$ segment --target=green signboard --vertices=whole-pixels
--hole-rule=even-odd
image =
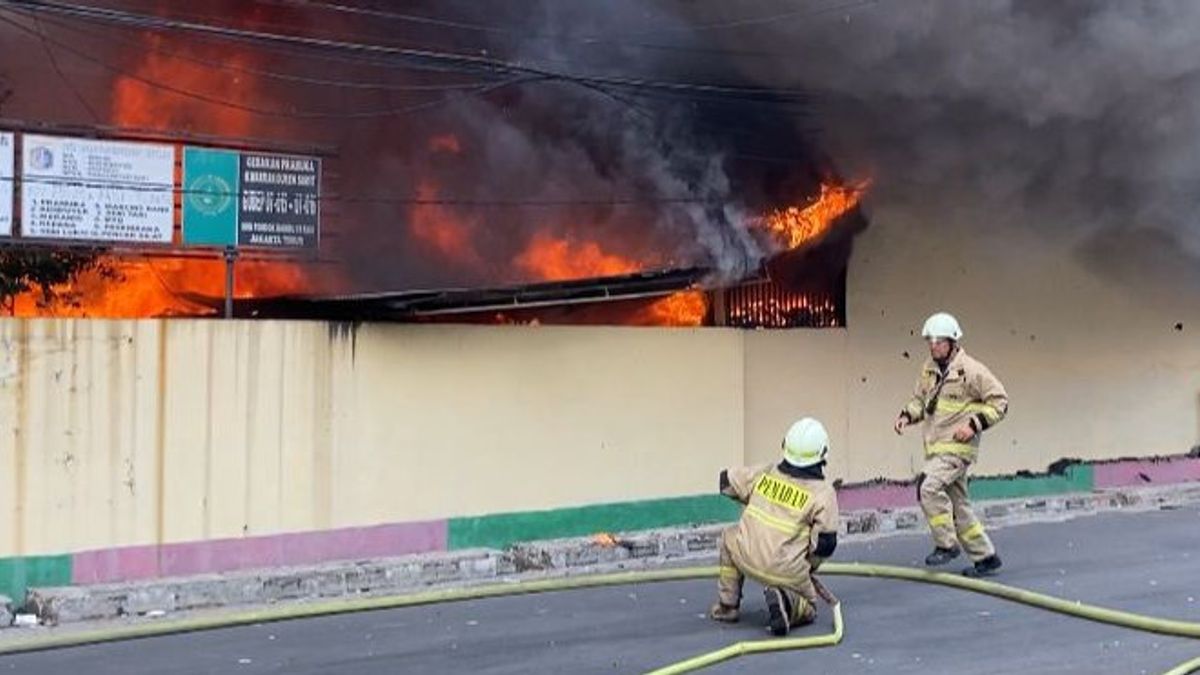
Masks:
[[[238,240],[240,179],[240,156],[238,152],[187,147],[184,151],[183,172],[182,219],[182,234],[184,246],[237,246]]]

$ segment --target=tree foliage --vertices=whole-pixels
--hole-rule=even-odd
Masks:
[[[38,307],[48,307],[58,304],[74,305],[79,302],[78,296],[72,286],[80,274],[91,271],[115,279],[116,273],[102,256],[104,250],[97,248],[78,249],[62,248],[44,248],[13,245],[0,249],[0,303],[11,313],[16,297],[25,293],[33,292],[37,294]]]

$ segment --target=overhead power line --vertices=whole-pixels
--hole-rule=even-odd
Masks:
[[[714,93],[745,97],[761,97],[768,100],[789,97],[803,97],[806,93],[799,90],[663,80],[572,73],[473,55],[431,50],[402,48],[376,44],[335,40],[291,34],[256,31],[159,17],[48,0],[0,0],[0,7],[32,12],[53,13],[88,20],[159,30],[173,30],[220,36],[235,40],[306,47],[312,49],[391,57],[409,64],[442,67],[461,72],[507,75],[523,74],[580,83],[584,82],[601,86]]]
[[[324,2],[317,0],[258,0],[263,3],[285,6],[315,8],[341,13],[379,18],[427,26],[432,26],[483,33],[510,35],[532,40],[548,40],[571,41],[587,44],[607,44],[635,48],[720,53],[734,53],[723,50],[708,48],[637,42],[596,35],[534,32],[516,28],[468,22],[386,10],[353,6],[335,2]],[[633,33],[647,36],[665,33],[694,32],[707,32],[773,24],[783,21],[840,12],[847,12],[878,4],[881,0],[850,0],[833,5],[805,7],[767,15],[705,24],[660,27],[653,32]],[[789,56],[778,52],[741,51],[742,54],[773,56]]]
[[[363,119],[396,116],[418,112],[450,103],[457,98],[456,93],[450,93],[438,98],[407,106],[361,111],[304,111],[273,109],[240,102],[188,89],[147,77],[120,67],[59,40],[55,40],[13,20],[0,16],[0,22],[11,26],[118,76],[132,80],[149,87],[212,105],[263,116],[299,119]],[[509,86],[534,81],[539,78],[520,76],[512,76],[504,80],[482,83],[457,93],[480,95]]]
[[[390,204],[405,205],[504,208],[545,207],[549,208],[656,205],[671,204],[709,203],[716,201],[710,198],[680,196],[672,197],[632,197],[624,196],[581,198],[505,200],[446,198],[430,198],[396,195],[365,194],[361,195],[329,195],[311,196],[317,202],[334,202],[352,204]],[[226,191],[204,189],[194,190],[173,186],[133,184],[58,178],[34,177],[0,178],[0,183],[15,182],[30,184],[52,185],[67,188],[100,189],[141,194],[200,195],[215,197],[240,198],[251,193],[260,193],[264,190],[248,190]],[[293,194],[299,193],[281,188],[278,192]]]
[[[220,61],[198,57],[179,50],[165,48],[156,44],[146,44],[53,20],[42,20],[46,23],[60,29],[104,41],[138,48],[212,69],[245,74],[270,80],[314,86],[370,91],[417,92],[429,91],[460,92],[472,93],[481,87],[480,81],[437,84],[399,84],[379,82],[364,82],[340,79],[317,78],[240,65],[230,61]],[[717,94],[695,93],[680,91],[661,92],[652,90],[630,91],[629,95],[641,98],[671,101],[685,100],[704,102],[759,103],[776,107],[790,105],[789,101],[753,100],[740,100]],[[385,109],[378,114],[386,115],[390,109]]]
[[[62,84],[66,87],[81,106],[89,115],[92,121],[97,124],[101,123],[101,118],[93,107],[79,89],[70,80],[62,70],[51,46],[51,42],[47,37],[40,21],[35,17],[35,24],[36,32],[49,62]]]
[[[307,76],[267,69],[244,66],[234,62],[203,58],[179,49],[170,49],[157,44],[146,44],[144,40],[124,38],[114,34],[91,30],[56,20],[42,18],[41,22],[62,30],[115,44],[151,51],[158,54],[214,69],[250,75],[278,81],[324,87],[369,91],[413,92],[470,90],[479,86],[481,81],[418,84],[383,82],[372,82],[339,78],[324,78]]]

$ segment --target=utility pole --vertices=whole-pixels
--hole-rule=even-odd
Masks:
[[[227,246],[224,251],[225,269],[225,293],[224,318],[229,319],[233,318],[233,301],[235,277],[234,276],[234,267],[238,254],[237,248],[233,246]]]

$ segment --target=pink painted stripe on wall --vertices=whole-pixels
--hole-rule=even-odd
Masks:
[[[72,582],[76,584],[92,584],[164,577],[226,572],[235,570],[309,564],[335,560],[390,556],[446,550],[448,523],[444,520],[427,522],[381,525],[368,527],[254,537],[131,547],[76,553],[73,559]]]
[[[1135,460],[1096,464],[1094,468],[1094,483],[1097,488],[1120,487],[1134,485],[1170,484],[1194,481],[1200,481],[1200,458],[1176,458],[1156,461],[1150,460]]]
[[[870,485],[846,488],[838,491],[839,510],[846,511],[870,509],[877,509],[896,508],[916,505],[916,485],[885,485]]]

